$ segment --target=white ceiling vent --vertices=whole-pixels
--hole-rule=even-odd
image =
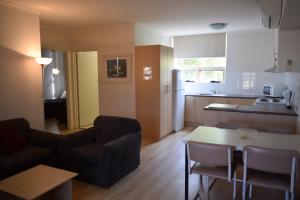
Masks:
[[[262,18],[262,22],[265,27],[268,28],[274,29],[275,28],[279,28],[281,20],[284,4],[284,0],[261,0],[260,2],[261,6]]]

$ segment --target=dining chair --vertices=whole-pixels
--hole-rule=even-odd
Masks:
[[[210,188],[214,182],[215,178],[224,179],[229,182],[233,182],[233,199],[237,198],[236,197],[236,171],[235,173],[236,166],[233,160],[233,147],[231,146],[223,145],[211,144],[189,141],[187,145],[188,166],[189,174],[199,174],[199,191],[196,195],[200,195],[202,183],[202,175],[203,179],[206,199],[208,199],[208,193]],[[214,179],[209,183],[209,177]]]
[[[246,199],[246,192],[248,184],[249,186],[249,199],[253,198],[252,197],[253,189],[253,185],[255,185],[268,188],[281,190],[285,191],[285,199],[288,200],[289,199],[294,200],[295,196],[295,189],[297,166],[299,156],[297,152],[292,150],[284,150],[265,148],[254,146],[245,146],[243,154],[244,159],[243,182],[243,190],[242,195],[244,200]]]

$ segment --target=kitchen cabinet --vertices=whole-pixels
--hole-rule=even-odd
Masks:
[[[213,111],[207,110],[207,114],[206,117],[202,123],[202,125],[215,127],[219,122],[238,122],[250,124],[267,125],[276,127],[288,127],[292,129],[295,134],[296,132],[296,126],[297,116],[282,115],[270,114],[265,114],[247,113],[237,112],[217,111]]]
[[[277,42],[277,49],[275,49],[275,56],[277,52],[277,55],[278,59],[277,63],[276,72],[300,72],[300,30],[294,30],[296,29],[292,30],[279,30],[277,39],[276,44]]]
[[[185,101],[185,119],[186,125],[190,126],[194,124],[191,124],[196,122],[196,111],[195,113],[196,103],[197,97],[193,96],[186,96]]]
[[[151,45],[147,46],[139,46],[135,47],[135,65],[136,95],[136,118],[141,124],[143,137],[156,141],[173,131],[173,117],[172,80],[173,58],[173,49],[169,47],[158,45]],[[151,78],[144,78],[144,71],[145,67],[151,70]]]
[[[202,109],[206,106],[213,103],[231,104],[240,105],[238,106],[247,105],[252,105],[256,99],[242,98],[218,97],[207,97],[197,96],[187,95],[185,101],[186,99],[185,106],[185,122],[187,126],[189,126],[204,125],[206,120],[213,121],[214,121],[214,117],[215,118],[219,116],[215,116],[210,117],[211,113],[212,112]],[[239,118],[239,116],[236,117]]]

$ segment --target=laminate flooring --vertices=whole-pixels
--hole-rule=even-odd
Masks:
[[[107,200],[184,200],[184,147],[183,138],[189,134],[192,128],[186,128],[184,130],[166,137],[159,142],[153,143],[143,141],[143,146],[141,152],[141,163],[139,167],[108,189],[105,189],[76,180],[73,181],[73,200],[98,200],[102,199]],[[217,180],[212,187],[209,193],[209,200],[226,200],[232,199],[232,184],[221,180]],[[284,192],[273,190],[254,187],[253,199],[262,200],[275,200],[284,199]],[[190,175],[190,199],[194,198],[199,188],[198,184],[199,180],[197,175]],[[242,190],[241,183],[238,183],[237,188],[237,199],[241,199],[241,194]]]

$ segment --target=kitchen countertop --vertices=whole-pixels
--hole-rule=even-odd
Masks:
[[[203,109],[206,110],[218,111],[235,112],[247,113],[266,114],[281,115],[292,116],[297,116],[297,115],[293,109],[287,109],[285,105],[269,104],[258,104],[250,106],[239,106],[235,109],[230,108],[229,104],[210,104]]]
[[[235,94],[213,94],[205,93],[201,93],[199,94],[188,94],[185,96],[192,96],[207,97],[211,97],[228,98],[235,98],[252,99],[256,99],[263,96],[259,95],[251,95]]]

